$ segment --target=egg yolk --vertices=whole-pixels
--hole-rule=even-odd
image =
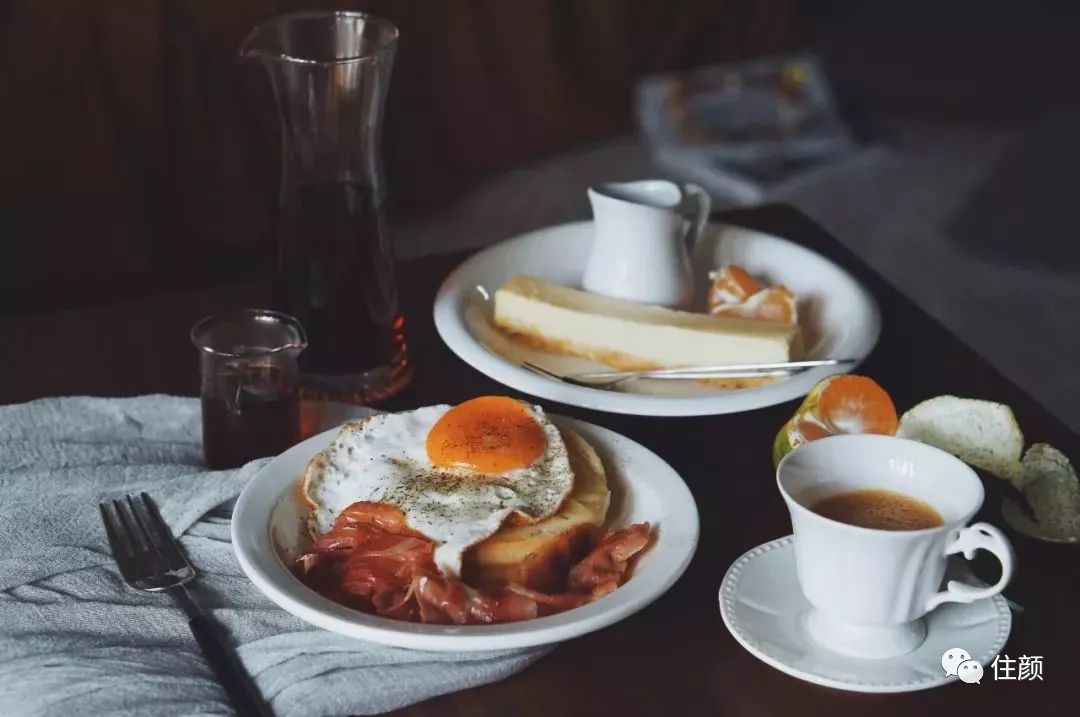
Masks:
[[[466,468],[485,473],[500,473],[530,465],[542,454],[546,446],[546,436],[544,430],[524,404],[508,397],[490,396],[471,399],[450,409],[433,426],[426,439],[426,453],[434,466],[446,468]]]

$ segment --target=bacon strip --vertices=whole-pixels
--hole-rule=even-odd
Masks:
[[[398,535],[406,535],[426,539],[424,535],[408,527],[404,513],[397,507],[388,504],[362,501],[358,501],[345,508],[335,521],[334,530],[340,525],[356,526],[363,525],[369,525],[377,527],[386,532]]]
[[[567,581],[567,593],[549,594],[527,589],[521,586],[510,586],[510,590],[558,611],[571,609],[600,598],[615,591],[627,579],[631,559],[648,545],[651,535],[650,523],[639,523],[617,531],[607,531],[589,554],[570,569]]]
[[[321,594],[340,603],[383,616],[435,624],[484,624],[518,621],[577,607],[610,593],[627,579],[631,559],[648,545],[651,533],[648,522],[605,534],[582,561],[571,567],[566,579],[566,593],[543,593],[514,584],[497,593],[481,593],[458,579],[442,576],[433,561],[434,544],[407,526],[402,512],[392,506],[362,502],[352,504],[339,516],[331,530],[314,542],[313,551],[297,559],[294,571],[303,582]]]
[[[533,601],[534,603],[555,609],[555,611],[563,611],[575,608],[588,603],[592,600],[592,595],[585,593],[580,594],[570,593],[546,593],[530,589],[517,584],[512,584],[507,588],[512,592]]]
[[[639,523],[615,532],[608,531],[588,555],[570,570],[567,586],[570,592],[591,592],[610,583],[614,583],[612,590],[622,582],[627,570],[630,559],[646,547],[650,539],[650,525],[646,523]]]

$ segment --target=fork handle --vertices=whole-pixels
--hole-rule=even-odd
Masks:
[[[224,688],[236,713],[242,717],[273,717],[273,713],[264,701],[250,676],[243,666],[220,625],[208,615],[198,615],[189,620],[190,629],[216,677]]]

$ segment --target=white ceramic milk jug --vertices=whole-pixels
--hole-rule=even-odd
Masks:
[[[692,184],[679,185],[665,180],[645,180],[623,183],[607,183],[592,187],[587,191],[594,213],[594,241],[583,279],[583,287],[586,291],[638,302],[686,309],[695,294],[688,251],[706,227],[711,207],[710,199],[702,188]],[[693,205],[693,218],[688,222],[683,213],[687,205]]]

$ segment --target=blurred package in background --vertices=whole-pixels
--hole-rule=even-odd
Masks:
[[[721,204],[738,205],[758,203],[855,160],[863,152],[838,112],[821,65],[813,55],[796,55],[765,58],[701,68],[679,74],[648,77],[636,87],[637,118],[656,165],[678,178],[698,182]]]

